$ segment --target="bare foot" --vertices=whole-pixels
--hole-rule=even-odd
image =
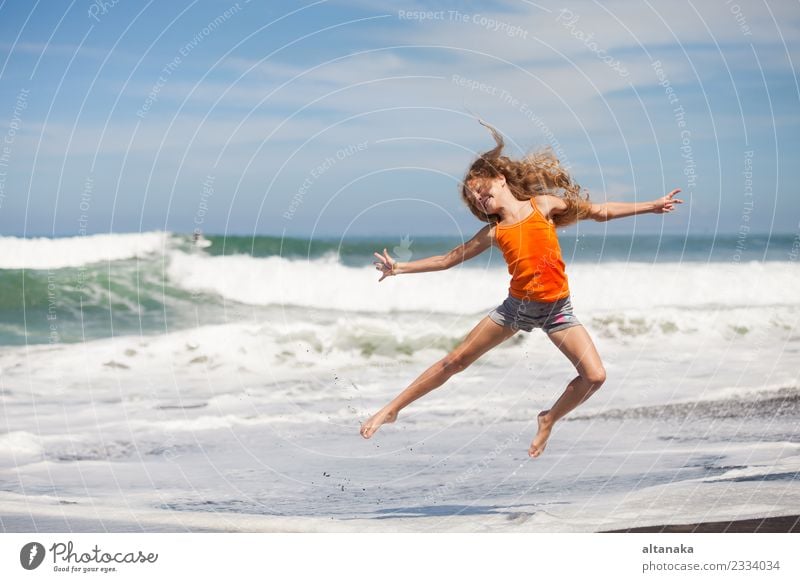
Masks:
[[[384,409],[382,409],[362,424],[360,431],[360,433],[365,439],[369,439],[378,429],[383,423],[392,423],[396,420],[397,416],[396,412]]]
[[[544,451],[549,437],[552,430],[553,424],[546,416],[550,410],[540,411],[538,418],[538,432],[532,442],[528,452],[530,457],[535,458],[540,456]]]

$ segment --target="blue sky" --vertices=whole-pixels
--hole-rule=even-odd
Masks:
[[[467,234],[481,227],[459,200],[457,185],[474,156],[492,146],[489,134],[468,112],[475,112],[503,131],[513,156],[550,144],[595,200],[649,200],[679,186],[687,203],[675,214],[578,225],[581,232],[703,234],[749,232],[797,233],[800,229],[800,88],[795,71],[800,60],[800,11],[795,1],[619,2],[260,2],[198,1],[154,2],[112,1],[34,2],[5,0],[0,11],[0,234],[21,236],[162,230],[192,232],[333,237],[378,234]]]

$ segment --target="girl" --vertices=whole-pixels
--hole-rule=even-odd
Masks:
[[[369,439],[383,424],[395,421],[400,410],[466,368],[488,351],[522,330],[527,332],[540,327],[576,368],[578,374],[552,406],[538,414],[538,430],[527,452],[533,458],[542,454],[555,423],[588,398],[604,383],[606,376],[603,364],[588,333],[572,312],[568,283],[555,229],[583,219],[602,221],[645,213],[668,213],[683,201],[673,197],[681,190],[677,189],[652,202],[595,204],[581,196],[581,190],[550,151],[538,152],[517,161],[501,155],[505,142],[496,129],[479,120],[492,134],[497,146],[477,158],[468,170],[461,188],[461,197],[477,219],[489,223],[470,240],[444,255],[403,263],[393,260],[384,248],[383,255],[376,253],[376,268],[383,273],[379,281],[391,276],[448,269],[476,256],[494,244],[501,250],[512,277],[508,297],[477,324],[459,346],[424,372],[402,392],[361,426],[360,435]]]

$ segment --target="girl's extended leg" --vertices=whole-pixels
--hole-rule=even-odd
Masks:
[[[606,378],[605,370],[599,355],[588,333],[581,324],[547,334],[551,340],[570,360],[576,368],[579,375],[570,382],[564,392],[550,409],[540,412],[538,416],[538,431],[529,448],[529,456],[538,457],[544,450],[554,424],[565,415],[587,399],[603,384]]]
[[[411,384],[388,404],[361,425],[360,434],[365,438],[370,438],[382,424],[395,421],[400,410],[415,400],[441,385],[454,374],[465,369],[490,349],[498,345],[515,334],[517,330],[502,326],[492,320],[487,316],[478,323],[462,342],[449,354],[426,370]]]

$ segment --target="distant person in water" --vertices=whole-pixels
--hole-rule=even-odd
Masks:
[[[492,134],[497,146],[478,157],[470,167],[461,185],[461,197],[473,214],[487,224],[470,240],[444,255],[408,262],[399,262],[391,258],[386,249],[380,254],[376,252],[376,268],[382,272],[381,281],[390,276],[448,269],[476,256],[495,244],[501,250],[512,278],[508,297],[477,324],[457,347],[425,371],[395,398],[361,425],[360,434],[365,438],[371,438],[382,424],[395,422],[400,411],[412,402],[443,384],[455,374],[464,370],[484,354],[521,330],[528,332],[540,327],[575,367],[578,375],[571,380],[563,393],[550,408],[538,413],[538,430],[528,450],[530,457],[538,457],[544,451],[555,423],[591,396],[607,380],[604,365],[588,333],[573,313],[565,268],[557,238],[556,227],[565,226],[583,219],[603,221],[646,213],[669,213],[683,201],[673,197],[681,190],[677,189],[654,201],[637,203],[612,202],[593,204],[549,150],[528,155],[517,161],[503,155],[504,140],[496,129],[481,121]]]

